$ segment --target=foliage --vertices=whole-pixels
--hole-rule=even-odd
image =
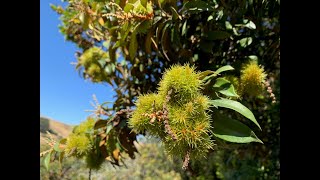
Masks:
[[[89,0],[70,0],[66,8],[52,5],[53,9],[61,15],[62,24],[60,30],[68,40],[76,43],[83,52],[78,52],[78,64],[76,68],[83,74],[84,78],[88,78],[97,83],[107,83],[112,86],[116,93],[116,99],[111,109],[103,108],[105,113],[111,110],[113,114],[106,119],[98,118],[92,136],[96,138],[94,149],[103,152],[99,144],[108,151],[102,156],[119,166],[120,153],[128,153],[133,158],[136,151],[133,145],[136,134],[130,134],[131,130],[127,125],[130,113],[116,114],[122,109],[133,108],[137,105],[130,122],[137,121],[131,124],[139,132],[145,130],[149,131],[167,141],[172,141],[163,128],[170,123],[171,131],[175,131],[174,119],[180,127],[186,109],[193,109],[190,102],[194,99],[192,92],[198,88],[199,97],[206,97],[213,108],[206,112],[210,116],[206,119],[213,119],[210,124],[212,134],[208,131],[204,133],[216,140],[218,147],[224,146],[225,141],[246,143],[263,141],[266,145],[254,145],[249,150],[247,146],[236,147],[239,152],[243,148],[256,160],[259,156],[259,163],[269,166],[273,160],[277,162],[278,146],[279,139],[273,137],[278,135],[280,131],[278,109],[279,101],[274,98],[279,95],[278,81],[280,57],[279,16],[280,1],[272,0],[242,1],[202,1],[198,0],[186,1],[151,1],[131,0],[127,2],[122,0],[113,1]],[[169,121],[164,121],[163,125],[155,127],[149,124],[152,118],[145,116],[140,119],[134,117],[145,113],[149,115],[160,110],[164,111],[164,104],[168,104],[169,113]],[[167,74],[170,70],[165,73],[161,80],[162,74],[167,69],[174,69],[174,64],[187,64],[200,74],[195,73],[200,84],[193,80],[193,76],[184,77],[175,73]],[[178,96],[172,98],[177,100],[177,106],[171,106],[170,101],[166,103],[166,97],[170,88],[176,88]],[[223,152],[218,155],[224,162],[229,153],[234,154],[236,150],[218,150]],[[249,127],[254,124],[264,130],[256,135]],[[214,172],[226,171],[225,165],[212,166]],[[201,161],[195,161],[190,164],[198,173],[202,170],[196,167]],[[211,157],[212,152],[208,151],[207,157]],[[271,85],[276,88],[276,92],[272,91]],[[190,85],[182,83],[190,81]],[[175,142],[168,147],[174,147]],[[272,98],[273,105],[269,105]],[[255,117],[259,117],[259,124]],[[262,152],[257,156],[255,152]],[[128,144],[124,142],[129,138]],[[222,172],[219,178],[223,178]],[[243,166],[239,163],[237,167]]]

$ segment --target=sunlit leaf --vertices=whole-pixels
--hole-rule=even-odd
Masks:
[[[246,117],[253,122],[258,126],[260,130],[262,130],[259,124],[256,120],[252,112],[246,107],[240,103],[236,101],[223,98],[219,99],[211,100],[210,102],[211,104],[217,107],[222,107],[231,109],[236,111]]]
[[[47,170],[49,170],[49,166],[51,158],[52,151],[51,151],[47,154],[46,155],[44,159],[44,165]]]
[[[250,45],[252,42],[252,38],[251,37],[247,37],[245,38],[241,38],[243,39],[239,40],[239,42],[242,47],[246,47]]]
[[[255,134],[251,129],[244,124],[236,120],[234,120],[226,116],[221,115],[219,114],[220,115],[216,115],[212,118],[214,119],[213,123],[214,129],[213,127],[213,132],[214,136],[215,136],[226,141],[237,143],[243,143],[258,142],[263,144],[263,143]]]
[[[216,75],[220,74],[220,73],[225,71],[234,70],[234,68],[233,67],[229,65],[226,65],[222,67],[217,70],[216,70],[214,74]]]
[[[216,90],[222,94],[226,95],[227,96],[235,97],[239,97],[236,93],[234,87],[230,82],[231,81],[229,81],[224,78],[217,78],[216,82],[213,86]]]

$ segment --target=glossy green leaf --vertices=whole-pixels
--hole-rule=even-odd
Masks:
[[[246,117],[253,122],[258,126],[260,130],[262,130],[259,124],[256,120],[252,112],[246,107],[240,103],[236,101],[223,98],[219,99],[211,100],[210,102],[211,104],[217,107],[222,107],[231,109],[236,111]]]
[[[236,94],[234,86],[229,82],[231,81],[229,81],[224,78],[217,78],[216,82],[213,86],[216,90],[222,94],[226,95],[227,96],[236,97],[240,97]]]
[[[220,74],[220,73],[225,71],[234,70],[234,68],[233,67],[229,65],[226,65],[222,67],[217,70],[216,70],[214,74],[216,75]]]
[[[181,36],[182,36],[186,35],[187,31],[187,20],[186,20],[183,25],[182,28],[182,32]]]
[[[215,115],[213,118],[213,132],[214,136],[215,136],[226,141],[237,143],[243,143],[258,142],[263,144],[263,143],[248,126],[238,121],[222,115]]]
[[[243,39],[239,40],[239,42],[242,47],[246,47],[250,45],[252,42],[252,38],[251,37],[247,37],[245,38],[241,38]]]
[[[49,166],[51,158],[52,151],[51,151],[45,156],[44,161],[44,165],[47,170],[49,170]]]
[[[225,25],[227,30],[231,30],[232,29],[232,25],[231,24],[229,21],[225,21]]]
[[[222,31],[210,31],[209,30],[207,39],[210,40],[221,40],[229,38],[231,35],[230,33]]]
[[[256,29],[256,25],[251,21],[249,21],[246,25],[245,23],[245,27],[249,28],[250,29]]]

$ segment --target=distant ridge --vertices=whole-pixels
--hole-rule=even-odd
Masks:
[[[65,124],[56,120],[54,120],[50,118],[42,116],[40,116],[40,145],[45,144],[44,138],[48,136],[46,132],[48,131],[52,134],[54,138],[59,139],[66,137],[72,132],[72,128],[74,128],[70,125]]]

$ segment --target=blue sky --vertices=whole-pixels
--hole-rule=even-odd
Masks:
[[[59,31],[58,26],[60,22],[58,14],[51,10],[49,4],[62,4],[60,0],[41,0],[40,3],[40,115],[54,119],[68,124],[75,125],[86,119],[90,112],[86,112],[83,110],[92,109],[94,108],[90,105],[90,102],[94,93],[96,95],[100,103],[107,101],[113,101],[112,97],[114,94],[110,86],[101,84],[94,84],[91,82],[80,77],[74,66],[69,63],[77,61],[74,55],[77,49],[76,45],[65,41],[64,36]]]

